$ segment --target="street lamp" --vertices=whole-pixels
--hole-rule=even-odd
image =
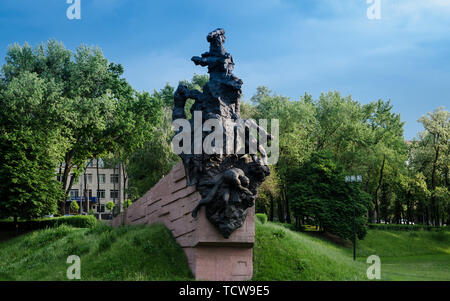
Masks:
[[[355,200],[353,197],[353,259],[356,260],[356,213]],[[345,182],[348,183],[358,182],[362,182],[362,176],[360,175],[353,175],[349,176],[345,176]]]

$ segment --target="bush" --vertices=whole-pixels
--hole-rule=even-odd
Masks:
[[[265,224],[267,222],[268,218],[266,214],[262,213],[258,213],[257,212],[256,217],[262,224]]]
[[[128,199],[124,201],[123,205],[123,209],[127,209],[132,203],[133,202],[129,199]]]
[[[110,201],[106,203],[105,207],[109,210],[111,211],[115,206],[114,202]]]
[[[86,216],[79,215],[81,216],[69,216],[53,218],[38,219],[34,220],[26,221],[19,221],[18,226],[21,231],[26,230],[33,230],[58,227],[63,224],[78,228],[90,228],[94,226],[98,223],[97,219],[93,216],[90,215]],[[15,228],[14,222],[10,221],[4,221],[0,223],[0,229],[5,230],[14,230]]]
[[[436,231],[448,229],[448,225],[447,227],[437,227],[418,224],[414,225],[402,224],[369,224],[369,229],[377,230],[381,230],[412,231],[418,231],[423,230],[432,231]]]
[[[74,199],[70,204],[70,210],[73,212],[78,212],[79,208],[80,208],[78,204]]]

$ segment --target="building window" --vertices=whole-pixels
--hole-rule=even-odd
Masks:
[[[110,190],[110,198],[115,199],[115,198],[119,198],[119,190]]]
[[[86,189],[81,189],[81,193],[83,197],[84,197],[86,193],[88,197],[92,197],[92,189],[88,189],[84,190]]]
[[[101,206],[97,206],[97,212],[105,212],[105,205],[99,205]]]
[[[110,177],[110,183],[119,183],[119,175],[117,174],[111,174]]]
[[[87,174],[87,180],[89,184],[92,184],[92,174]]]
[[[99,174],[99,183],[101,184],[105,184],[106,182],[106,178],[105,174]]]
[[[88,189],[87,191],[88,197],[92,197],[92,189]],[[84,191],[83,189],[83,193],[84,195]]]
[[[101,199],[104,199],[105,197],[105,190],[98,190],[97,193],[97,197]]]
[[[87,166],[88,167],[93,167],[94,166],[93,163],[94,160],[90,160]]]
[[[70,194],[70,198],[77,198],[79,195],[79,190],[77,189],[71,189],[69,193]]]

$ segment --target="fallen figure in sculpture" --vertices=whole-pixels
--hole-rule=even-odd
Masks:
[[[202,199],[192,212],[192,216],[196,218],[201,207],[213,201],[216,196],[220,188],[222,191],[222,199],[225,203],[227,207],[229,203],[236,203],[241,202],[241,198],[245,197],[247,199],[251,202],[255,200],[252,192],[247,188],[250,182],[248,178],[242,170],[238,168],[231,168],[218,175],[215,181],[214,187],[211,189],[206,197]]]

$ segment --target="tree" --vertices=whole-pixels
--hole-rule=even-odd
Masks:
[[[396,165],[400,170],[406,160],[406,145],[403,136],[403,128],[404,124],[400,119],[399,115],[391,112],[393,108],[389,101],[385,102],[381,100],[374,103],[373,109],[367,121],[371,131],[369,136],[368,143],[369,147],[368,150],[367,163],[372,164],[369,168],[378,176],[374,194],[375,214],[377,223],[380,223],[380,209],[379,207],[381,190],[385,173],[386,166],[390,164],[391,166]]]
[[[105,204],[107,205],[105,205],[108,210],[112,211],[115,206],[114,202],[112,201],[110,201]]]
[[[126,199],[123,204],[123,208],[124,210],[128,209],[129,206],[131,206],[132,202],[130,199]]]
[[[57,200],[64,198],[55,177],[55,166],[68,144],[56,122],[61,116],[61,109],[62,105],[60,97],[61,91],[60,87],[53,82],[47,82],[29,71],[25,71],[6,81],[4,75],[0,80],[0,107],[0,157],[0,207],[0,215],[4,217],[13,216],[16,222],[19,217],[25,219],[38,217],[55,212]]]
[[[72,200],[70,204],[70,209],[72,212],[73,213],[78,213],[78,212],[80,208],[78,204],[75,200]]]
[[[432,217],[435,226],[442,224],[441,220],[440,207],[445,204],[439,203],[440,199],[446,202],[447,199],[440,196],[446,196],[445,189],[448,189],[448,172],[450,159],[449,152],[450,126],[450,113],[441,107],[436,110],[432,113],[428,113],[427,116],[422,116],[419,120],[423,125],[425,130],[422,136],[422,147],[424,152],[428,154],[429,176],[430,189],[432,194],[431,197],[431,205]]]
[[[45,83],[53,83],[59,90],[58,98],[64,102],[61,107],[62,113],[55,122],[60,129],[62,140],[67,142],[61,166],[61,185],[67,196],[73,183],[83,171],[88,160],[105,156],[110,152],[114,152],[122,145],[130,141],[140,140],[133,138],[145,136],[147,131],[152,132],[148,127],[152,122],[153,115],[157,110],[158,105],[149,104],[144,93],[136,93],[122,76],[124,70],[120,64],[110,63],[103,55],[99,48],[81,46],[73,53],[65,48],[62,44],[55,41],[49,41],[46,46],[42,44],[34,49],[26,44],[22,47],[17,44],[9,48],[6,58],[6,63],[3,67],[4,81],[7,84],[22,73],[27,72],[35,74]],[[61,210],[65,199],[61,198]],[[148,111],[149,105],[154,109]]]
[[[367,229],[366,225],[367,221],[366,213],[370,196],[359,188],[357,183],[345,183],[345,173],[342,165],[335,161],[333,153],[323,151],[313,154],[310,160],[302,166],[296,168],[291,171],[291,176],[298,181],[289,187],[289,193],[294,214],[298,218],[300,222],[307,221],[314,223],[322,230],[336,235],[344,239],[349,239],[353,237],[353,203],[355,204],[356,228],[357,236],[361,239],[365,236]]]
[[[271,129],[271,119],[279,119],[279,131],[280,135],[279,139],[280,155],[275,167],[277,173],[280,180],[279,192],[279,197],[277,197],[278,221],[291,223],[291,217],[289,201],[287,190],[290,183],[288,177],[291,167],[299,164],[309,157],[312,149],[311,145],[310,134],[315,124],[314,111],[314,107],[310,100],[310,96],[306,95],[298,101],[293,101],[288,98],[274,94],[265,87],[258,87],[257,92],[251,99],[254,109],[246,108],[247,112],[252,113],[249,117],[257,120],[264,119],[268,119],[268,128]]]
[[[157,183],[164,175],[169,173],[172,167],[181,159],[172,152],[171,144],[171,140],[173,136],[172,125],[172,112],[174,88],[167,84],[164,88],[159,91],[154,91],[152,95],[144,95],[148,98],[161,105],[159,119],[155,120],[152,135],[141,138],[139,147],[124,149],[123,153],[126,157],[127,166],[126,171],[129,177],[129,198],[136,199],[141,196]],[[209,77],[206,75],[195,75],[191,81],[182,81],[179,83],[187,85],[190,89],[196,89],[201,91],[203,87],[208,81]],[[193,104],[193,100],[189,100],[185,105],[186,116],[190,117],[190,108]],[[125,158],[120,161],[125,162]]]
[[[269,221],[274,221],[275,204],[275,200],[279,198],[279,180],[275,168],[271,168],[271,173],[260,186],[258,189],[258,194],[256,200],[255,199],[256,212],[264,213],[269,216]],[[278,216],[282,216],[279,212]]]

